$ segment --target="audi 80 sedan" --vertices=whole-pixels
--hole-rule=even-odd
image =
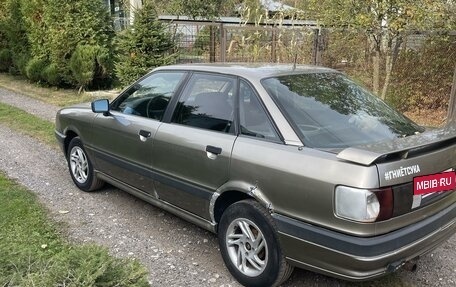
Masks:
[[[418,257],[439,246],[456,232],[456,199],[455,186],[456,148],[456,128],[452,126],[426,131],[338,71],[322,67],[281,65],[192,64],[158,67],[126,89],[114,101],[100,100],[63,109],[58,112],[56,120],[56,136],[68,162],[69,172],[76,186],[85,191],[97,190],[106,182],[217,234],[223,259],[230,273],[244,286],[276,286],[288,278],[295,267],[353,281],[367,280],[393,272],[403,266],[414,268]]]

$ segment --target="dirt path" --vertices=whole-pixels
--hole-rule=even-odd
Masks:
[[[138,259],[149,269],[151,286],[239,286],[226,271],[219,253],[216,239],[214,235],[112,187],[106,188],[98,192],[86,193],[79,191],[73,184],[67,171],[65,159],[60,152],[29,137],[18,134],[0,124],[0,169],[10,177],[15,179],[37,194],[40,200],[49,210],[52,217],[65,225],[69,238],[77,242],[94,242],[108,247],[114,255],[125,257],[130,256]],[[456,235],[438,249],[422,258],[417,273],[411,273],[402,271],[380,280],[371,282],[364,286],[456,286]],[[42,106],[26,97],[0,89],[0,101],[9,103],[47,119],[51,119],[58,108]],[[284,286],[360,286],[298,269]]]
[[[60,108],[29,97],[24,96],[14,92],[6,89],[0,88],[0,102],[2,102],[21,109],[40,118],[53,122],[55,121],[55,117],[56,113]]]

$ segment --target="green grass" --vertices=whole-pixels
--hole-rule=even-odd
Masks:
[[[93,245],[73,245],[68,243],[61,237],[54,224],[47,218],[45,209],[38,202],[34,195],[22,187],[6,179],[4,175],[0,173],[0,286],[128,286],[148,286],[146,275],[148,271],[136,261],[124,259],[117,259],[111,256],[105,248]],[[56,141],[53,134],[54,124],[14,107],[0,103],[0,123],[16,131],[33,137],[49,145],[56,146]]]
[[[28,135],[37,139],[47,144],[55,146],[56,142],[54,135],[54,124],[48,121],[41,119],[22,110],[11,106],[6,104],[0,103],[0,123],[9,127],[21,133]]]
[[[148,286],[145,269],[137,261],[126,259],[118,259],[110,256],[105,248],[92,245],[72,245],[63,240],[56,227],[47,217],[45,209],[39,204],[34,194],[0,174],[0,286]]]

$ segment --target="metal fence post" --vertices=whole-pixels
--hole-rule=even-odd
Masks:
[[[216,58],[215,54],[216,54],[215,48],[216,44],[215,33],[214,28],[216,28],[212,25],[209,26],[210,32],[210,39],[209,56],[209,62],[213,63],[214,61],[215,63],[215,58]]]
[[[328,35],[327,30],[319,29],[318,45],[317,56],[317,65],[322,65],[322,55],[323,53],[326,49],[326,42],[328,38]]]
[[[225,62],[226,60],[226,35],[223,23],[220,23],[220,60],[221,62]]]
[[[447,118],[447,124],[451,123],[454,124],[455,120],[455,115],[456,95],[456,64],[454,70],[452,86],[450,94],[448,107]]]
[[[276,52],[277,37],[276,33],[276,29],[274,28],[272,28],[272,37],[271,54],[271,62],[275,63],[277,61]]]
[[[312,54],[312,63],[313,65],[317,65],[319,56],[318,57],[319,51],[319,29],[314,29],[313,32],[313,37]]]

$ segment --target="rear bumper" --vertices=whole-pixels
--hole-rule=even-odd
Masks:
[[[390,233],[373,237],[365,238],[348,235],[318,227],[277,214],[273,214],[279,231],[279,237],[285,255],[289,262],[295,266],[331,276],[348,280],[357,281],[372,279],[394,271],[408,261],[412,260],[437,247],[453,235],[456,230],[456,202],[450,206],[436,214],[421,221]]]

